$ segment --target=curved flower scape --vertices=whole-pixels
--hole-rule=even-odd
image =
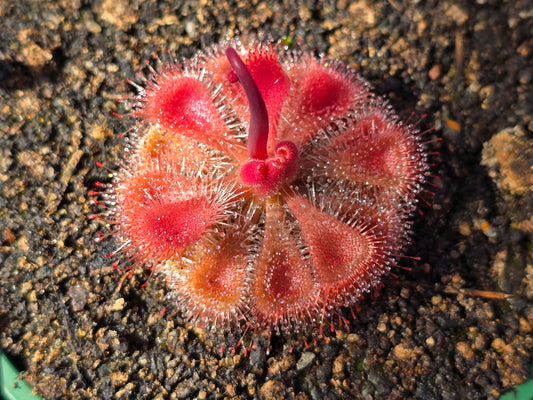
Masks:
[[[411,216],[428,169],[425,151],[414,128],[402,123],[384,101],[372,94],[368,83],[346,65],[299,51],[288,51],[283,45],[255,40],[247,44],[231,39],[199,53],[182,67],[174,63],[154,74],[139,94],[133,115],[141,121],[128,158],[113,188],[113,219],[124,249],[136,265],[147,264],[164,273],[186,316],[209,326],[228,328],[243,323],[247,328],[291,332],[322,322],[340,307],[351,307],[389,271],[409,240]]]

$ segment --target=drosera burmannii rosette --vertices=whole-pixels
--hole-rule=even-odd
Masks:
[[[354,307],[364,294],[376,287],[402,254],[411,234],[411,218],[428,171],[426,152],[416,129],[401,122],[386,102],[372,93],[368,83],[344,64],[304,52],[288,50],[283,44],[259,39],[244,41],[232,38],[201,52],[181,65],[175,62],[160,66],[139,90],[132,114],[138,121],[129,154],[118,172],[110,194],[111,219],[121,245],[118,253],[129,260],[126,265],[151,267],[154,272],[164,274],[174,299],[188,318],[204,326],[232,331],[237,327],[247,330],[292,333],[329,322],[341,307]]]

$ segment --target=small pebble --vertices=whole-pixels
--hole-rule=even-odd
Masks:
[[[304,352],[298,361],[296,366],[298,371],[305,369],[310,366],[313,361],[315,360],[316,356],[314,353],[310,352]]]

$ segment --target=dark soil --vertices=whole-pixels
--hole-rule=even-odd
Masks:
[[[0,345],[38,392],[48,399],[256,398],[341,399],[492,399],[527,379],[533,347],[533,154],[533,15],[530,1],[469,0],[449,1],[340,1],[288,0],[277,3],[263,1],[167,2],[113,0],[3,1],[0,8]],[[244,34],[265,32],[346,62],[371,81],[379,93],[387,96],[402,117],[427,115],[420,124],[421,130],[437,127],[426,135],[433,152],[434,187],[428,187],[427,204],[416,219],[414,245],[407,260],[386,279],[380,293],[362,301],[348,329],[306,346],[299,338],[273,337],[268,355],[263,336],[245,357],[243,346],[233,354],[224,338],[184,322],[176,311],[161,277],[150,278],[140,271],[119,284],[123,275],[104,256],[117,246],[112,239],[97,243],[98,231],[109,231],[100,220],[88,218],[96,210],[89,193],[98,181],[108,180],[106,169],[96,167],[97,161],[114,168],[125,145],[119,134],[130,128],[127,121],[113,116],[127,108],[116,101],[135,92],[125,81],[145,69],[145,60],[154,61],[154,53],[186,57],[236,31]]]

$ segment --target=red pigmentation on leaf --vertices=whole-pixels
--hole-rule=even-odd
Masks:
[[[136,249],[137,256],[144,260],[156,263],[161,263],[181,253],[184,248],[196,242],[209,231],[210,227],[215,224],[219,215],[223,212],[223,206],[217,203],[205,192],[198,190],[199,182],[190,178],[175,176],[160,172],[149,172],[133,176],[115,189],[118,204],[116,210],[121,216],[121,229],[125,239]]]
[[[269,45],[264,47],[254,47],[249,51],[246,65],[256,83],[265,103],[268,113],[270,129],[269,135],[275,138],[278,119],[286,97],[290,87],[290,83],[279,61],[277,52]]]
[[[133,114],[139,121],[128,155],[111,190],[111,216],[121,247],[136,267],[145,264],[166,276],[169,287],[187,318],[212,328],[258,330],[290,333],[306,329],[337,312],[339,307],[354,307],[365,293],[378,286],[409,242],[411,218],[428,173],[427,154],[415,128],[401,122],[387,104],[371,92],[370,85],[353,70],[339,62],[316,57],[301,51],[287,52],[281,43],[229,40],[200,52],[182,67],[173,64],[160,69],[139,92]]]
[[[207,90],[198,79],[187,76],[178,75],[165,77],[158,83],[158,87],[147,91],[145,102],[144,115],[149,123],[158,124],[165,129],[172,131],[191,132],[191,136],[202,131],[208,134],[215,132],[217,127],[221,127],[222,122],[218,113]]]
[[[305,242],[307,245],[312,263],[315,268],[318,278],[324,292],[340,289],[359,275],[367,266],[368,262],[378,259],[377,255],[379,239],[371,232],[366,231],[360,226],[351,226],[335,217],[313,206],[306,200],[299,195],[288,199],[288,204],[299,222]],[[378,265],[374,268],[384,268],[384,265]]]
[[[245,232],[228,232],[224,238],[218,238],[216,244],[202,241],[188,249],[181,260],[168,264],[166,270],[170,288],[178,292],[178,299],[188,319],[214,322],[218,325],[227,327],[229,323],[238,323],[242,318],[247,299],[247,287],[243,283],[250,279],[249,262],[246,246]]]

